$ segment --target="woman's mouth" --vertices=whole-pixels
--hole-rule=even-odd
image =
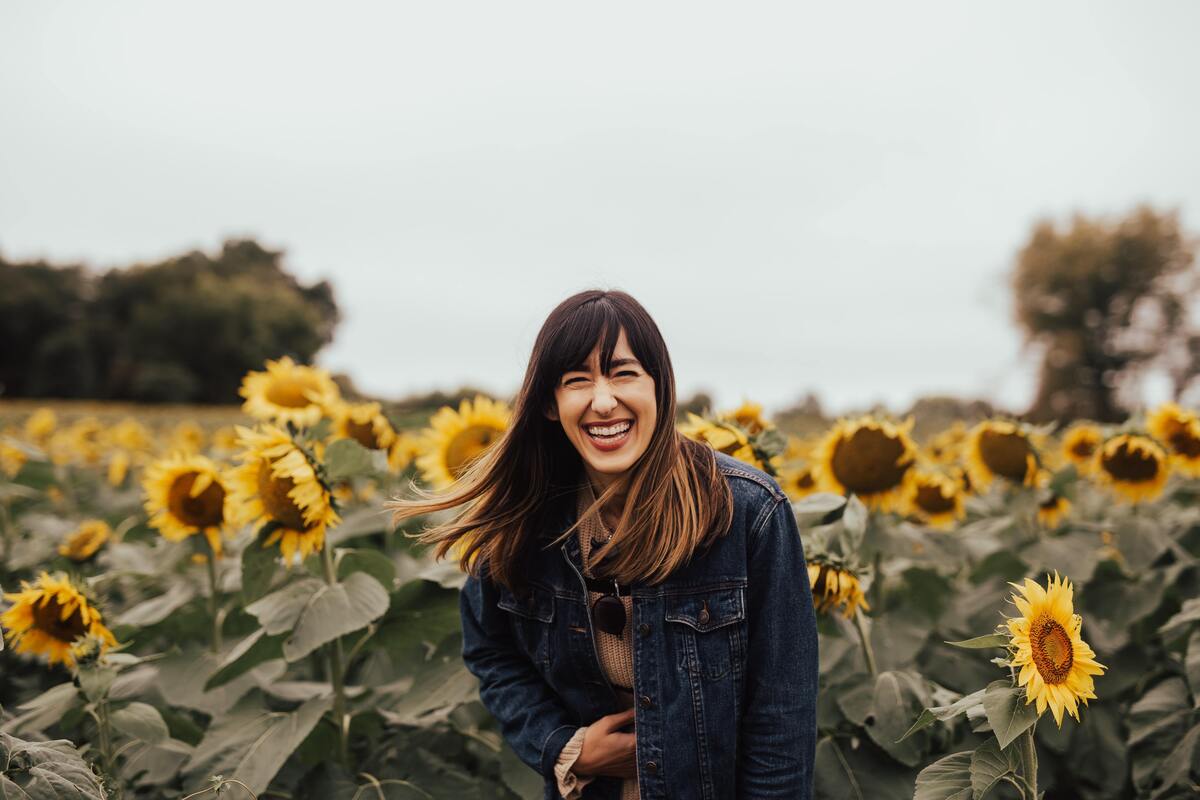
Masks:
[[[619,422],[607,425],[596,425],[585,428],[585,432],[592,443],[597,449],[608,452],[618,449],[630,438],[634,422],[629,420]]]

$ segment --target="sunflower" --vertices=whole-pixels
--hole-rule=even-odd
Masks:
[[[748,435],[753,436],[775,426],[763,416],[763,405],[746,401],[736,409],[720,413],[717,419],[733,422],[745,429]]]
[[[1039,500],[1036,515],[1038,522],[1044,527],[1049,530],[1057,529],[1063,520],[1069,513],[1072,505],[1069,499],[1059,493],[1049,492],[1044,499]]]
[[[938,472],[918,470],[914,474],[908,504],[910,513],[932,527],[944,530],[951,528],[965,516],[964,491],[961,482],[950,476]]]
[[[169,436],[167,448],[170,452],[199,453],[204,450],[205,442],[205,434],[203,429],[195,423],[189,420],[184,420],[175,425]]]
[[[108,439],[111,445],[131,451],[149,451],[153,445],[153,438],[148,430],[135,419],[128,417],[115,424],[108,432]]]
[[[1011,635],[1012,667],[1019,667],[1018,686],[1025,687],[1027,704],[1036,702],[1039,716],[1049,706],[1060,728],[1065,708],[1078,722],[1078,702],[1096,698],[1092,676],[1102,674],[1106,668],[1094,660],[1095,654],[1080,636],[1082,620],[1073,610],[1073,589],[1068,579],[1060,579],[1056,571],[1052,580],[1048,578],[1045,589],[1027,577],[1023,586],[1011,583],[1021,594],[1011,596],[1021,615],[1005,621]]]
[[[808,461],[814,449],[814,443],[808,440],[792,435],[787,435],[787,444],[783,453],[782,458],[785,463],[800,460]]]
[[[112,536],[112,531],[108,524],[101,520],[95,519],[83,521],[80,526],[58,549],[59,554],[78,562],[86,561],[94,555]]]
[[[1016,423],[1005,420],[984,420],[970,430],[964,448],[964,456],[971,483],[976,491],[985,491],[996,477],[1001,477],[1019,485],[1032,486],[1038,473],[1039,465],[1033,441]]]
[[[396,434],[388,451],[388,465],[390,470],[397,473],[401,472],[422,453],[422,438],[408,431],[404,431]]]
[[[283,425],[291,423],[299,427],[314,426],[339,399],[339,389],[327,372],[314,367],[295,364],[290,357],[284,356],[277,361],[266,360],[266,372],[250,371],[243,379],[239,393],[245,400],[243,411],[253,417]]]
[[[43,407],[36,410],[26,419],[24,426],[25,435],[31,440],[38,443],[45,443],[57,428],[57,418],[55,412],[51,409]]]
[[[16,652],[38,656],[47,655],[50,664],[63,663],[72,667],[75,663],[71,646],[80,637],[90,634],[99,638],[109,646],[117,645],[114,636],[102,623],[102,616],[85,595],[62,574],[51,575],[43,571],[34,584],[22,581],[20,593],[4,593],[3,598],[13,603],[0,617],[0,623],[5,629],[5,637]]]
[[[24,450],[18,447],[0,441],[0,473],[10,478],[15,477],[20,471],[26,462],[28,457]]]
[[[1085,422],[1081,422],[1073,425],[1064,433],[1062,441],[1062,453],[1067,460],[1075,465],[1080,475],[1088,475],[1095,471],[1095,453],[1103,441],[1103,434],[1097,425]]]
[[[339,403],[334,413],[334,431],[337,436],[354,440],[364,447],[371,450],[388,450],[396,436],[390,421],[382,414],[381,406],[377,401],[359,404]]]
[[[109,460],[107,468],[107,479],[109,484],[114,487],[120,487],[124,482],[128,474],[131,459],[128,452],[121,450],[114,450]]]
[[[713,420],[688,412],[686,423],[678,426],[679,433],[690,439],[710,445],[713,449],[749,464],[759,469],[764,469],[763,463],[757,456],[747,434],[737,423],[726,420]]]
[[[300,560],[322,549],[327,529],[340,521],[334,508],[330,492],[303,451],[286,432],[275,426],[265,425],[259,431],[238,427],[239,441],[244,450],[238,457],[243,463],[231,472],[231,503],[239,510],[242,522],[257,526],[271,524],[273,528],[261,546],[268,547],[278,543],[286,565],[290,568],[299,553]]]
[[[425,430],[421,442],[421,453],[415,461],[426,481],[436,488],[446,488],[458,478],[468,465],[504,435],[509,425],[510,412],[506,404],[478,395],[474,400],[462,399],[458,410],[448,406],[440,408],[430,420],[430,427]]]
[[[924,454],[930,462],[940,465],[947,465],[956,463],[960,458],[962,449],[967,435],[964,423],[957,419],[950,427],[932,436],[924,449]]]
[[[899,425],[867,415],[856,420],[840,419],[818,446],[815,456],[815,473],[820,489],[840,494],[854,493],[869,507],[882,511],[902,510],[912,487],[913,469],[918,450],[909,435],[913,422],[912,417]]]
[[[808,563],[807,568],[815,607],[818,612],[827,613],[835,608],[840,609],[844,618],[853,618],[860,608],[865,611],[870,610],[858,578],[853,572],[826,564]]]
[[[1184,410],[1174,403],[1167,402],[1161,405],[1147,417],[1147,428],[1151,435],[1168,446],[1171,452],[1172,466],[1189,477],[1200,477],[1200,421],[1194,412]]]
[[[1134,503],[1153,500],[1162,493],[1169,473],[1169,463],[1166,453],[1160,445],[1148,436],[1137,434],[1120,434],[1106,441],[1097,453],[1098,475],[1100,481],[1129,502]]]
[[[143,488],[146,494],[145,509],[150,516],[149,524],[160,532],[168,541],[180,542],[197,533],[203,533],[214,553],[222,554],[221,531],[230,522],[233,511],[225,478],[217,465],[205,456],[176,454],[148,466],[143,477]]]
[[[788,467],[783,467],[779,474],[779,485],[793,502],[799,500],[818,491],[816,480],[811,467],[804,465],[795,465]]]

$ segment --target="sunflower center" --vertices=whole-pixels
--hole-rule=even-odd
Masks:
[[[361,423],[349,419],[346,423],[346,430],[349,436],[367,449],[381,449],[382,446],[377,437],[372,421]]]
[[[215,480],[196,496],[192,496],[192,489],[200,473],[188,472],[179,476],[172,484],[168,493],[168,509],[175,518],[188,527],[203,528],[218,526],[222,523],[225,491]]]
[[[1172,448],[1175,452],[1189,459],[1197,458],[1200,454],[1200,438],[1193,437],[1186,429],[1181,429],[1170,436],[1169,441]]]
[[[1081,440],[1076,442],[1071,446],[1070,451],[1073,456],[1083,459],[1090,458],[1093,454],[1095,450],[1095,442],[1087,440]]]
[[[918,487],[916,494],[916,504],[924,511],[931,514],[947,513],[954,510],[955,506],[954,497],[946,497],[939,486],[931,484],[923,484]]]
[[[815,487],[815,481],[811,472],[811,470],[804,470],[796,479],[795,484],[798,488],[805,489],[809,489]]]
[[[465,429],[453,437],[446,448],[445,457],[446,466],[452,475],[457,478],[470,462],[477,457],[495,441],[501,437],[503,432],[488,426],[472,426]]]
[[[1021,483],[1025,480],[1028,467],[1027,458],[1032,452],[1029,442],[1023,435],[1015,432],[1003,432],[986,430],[981,433],[979,440],[979,452],[984,464],[994,473],[1015,482]]]
[[[79,607],[77,605],[66,619],[62,619],[62,608],[56,597],[51,597],[43,604],[35,604],[33,608],[34,624],[35,628],[62,642],[70,643],[86,632],[86,627],[83,622]]]
[[[1113,477],[1126,482],[1133,483],[1152,481],[1158,476],[1159,468],[1159,461],[1154,455],[1141,450],[1132,449],[1127,442],[1121,442],[1111,454],[1103,457],[1101,466]]]
[[[268,516],[283,527],[301,532],[307,529],[302,511],[288,493],[296,486],[290,477],[273,475],[270,461],[262,460],[259,467],[258,478],[258,494]]]
[[[288,408],[304,408],[314,404],[309,398],[309,393],[320,394],[320,387],[317,381],[298,376],[278,377],[272,380],[266,390],[265,395],[266,399],[275,405]]]
[[[1073,662],[1073,648],[1070,636],[1064,627],[1055,620],[1043,618],[1032,624],[1030,637],[1032,658],[1039,673],[1046,684],[1061,684],[1068,678]]]
[[[905,452],[902,442],[881,430],[866,427],[857,429],[850,437],[838,441],[831,460],[831,467],[839,482],[850,491],[856,494],[872,494],[887,491],[899,485],[911,462],[907,461],[898,463]]]

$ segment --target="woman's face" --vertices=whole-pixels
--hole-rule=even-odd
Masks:
[[[580,454],[587,472],[593,482],[603,487],[630,469],[647,448],[655,430],[657,413],[654,380],[642,367],[629,348],[623,328],[615,345],[609,374],[599,374],[599,344],[590,353],[587,363],[564,373],[555,388],[556,407],[546,416],[560,422],[568,438]]]

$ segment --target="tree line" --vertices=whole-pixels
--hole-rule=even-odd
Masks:
[[[252,239],[227,240],[215,256],[196,251],[155,263],[98,271],[79,265],[56,265],[41,261],[13,262],[0,258],[0,396],[72,398],[158,402],[227,403],[238,401],[237,389],[247,369],[261,369],[264,359],[288,354],[307,363],[331,340],[340,315],[332,287],[326,280],[304,285],[284,269],[282,252],[269,250]]]

